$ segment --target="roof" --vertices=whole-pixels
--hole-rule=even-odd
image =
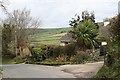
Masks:
[[[99,28],[99,32],[101,35],[105,37],[109,37],[110,35],[110,31],[109,30],[111,26],[109,23],[107,26],[102,26],[104,27]]]
[[[97,22],[98,26],[100,27],[104,26],[104,22]]]
[[[59,41],[64,42],[70,42],[70,43],[74,42],[73,34],[72,33],[68,33],[59,39],[61,40]]]

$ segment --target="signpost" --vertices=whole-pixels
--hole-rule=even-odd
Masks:
[[[107,42],[102,42],[101,44],[102,46],[106,46],[107,44]]]
[[[104,60],[104,64],[106,64],[106,59],[105,61],[106,55],[106,48],[107,42],[102,42],[101,44],[103,48]]]

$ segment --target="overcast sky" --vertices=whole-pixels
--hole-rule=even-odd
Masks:
[[[26,8],[31,11],[31,16],[38,18],[42,21],[42,27],[45,28],[52,28],[65,27],[69,27],[69,20],[71,20],[71,18],[75,16],[76,12],[77,14],[81,14],[81,12],[85,10],[92,11],[94,11],[96,19],[96,21],[103,21],[104,18],[108,18],[112,17],[116,15],[118,11],[118,1],[120,0],[9,0],[10,4],[9,3],[8,9],[10,12],[16,9],[21,9]]]

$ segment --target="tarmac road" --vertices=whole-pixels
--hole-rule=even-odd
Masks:
[[[80,64],[76,65],[70,65],[56,66],[58,67],[54,66],[45,66],[41,65],[25,64],[17,64],[3,65],[3,78],[89,78],[95,75],[100,68],[102,67],[103,63],[104,62],[97,62],[95,63]]]

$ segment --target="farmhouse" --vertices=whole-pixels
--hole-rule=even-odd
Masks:
[[[101,36],[105,37],[110,38],[111,35],[109,30],[111,27],[111,23],[110,22],[115,19],[117,18],[117,16],[113,16],[115,17],[110,18],[103,22],[103,25],[99,27],[99,32]]]
[[[109,27],[110,28],[111,27],[110,22],[110,20],[114,18],[112,18],[110,19],[102,22],[97,22],[97,23],[99,27],[99,32],[101,36],[106,37],[110,37]],[[60,38],[60,45],[63,46],[67,45],[68,44],[74,43],[75,41],[73,37],[73,34],[69,32],[67,34]]]
[[[67,33],[67,34],[60,38],[60,45],[62,46],[66,46],[64,45],[70,44],[74,42],[73,34],[71,33]]]
[[[111,25],[108,23],[110,22],[104,22],[104,25],[103,26],[99,28],[99,32],[101,36],[106,37],[110,37],[109,27],[110,29]]]

